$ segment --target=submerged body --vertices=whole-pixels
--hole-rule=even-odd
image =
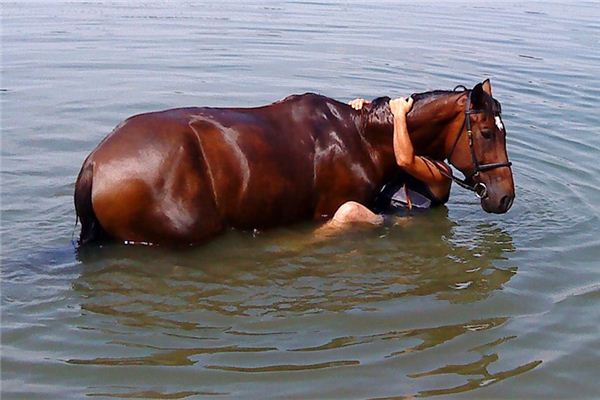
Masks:
[[[421,181],[402,171],[397,174],[391,181],[385,184],[376,197],[372,209],[374,213],[383,214],[395,214],[409,212],[413,210],[418,211],[422,211],[445,204],[449,199],[449,190],[443,198],[439,198],[431,189],[428,183]]]

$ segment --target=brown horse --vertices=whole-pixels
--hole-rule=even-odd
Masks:
[[[308,219],[323,220],[330,218],[341,204],[351,200],[370,206],[378,191],[397,171],[392,144],[393,122],[387,98],[378,98],[358,112],[345,104],[320,95],[294,95],[267,106],[254,108],[183,108],[137,115],[126,120],[114,129],[85,160],[77,180],[75,190],[75,208],[82,225],[80,245],[102,239],[113,239],[135,243],[178,245],[198,244],[228,228],[261,229]],[[416,154],[450,162],[468,177],[462,184],[480,191],[482,207],[488,212],[503,213],[510,209],[514,196],[514,185],[505,145],[505,132],[499,117],[499,103],[492,98],[491,83],[487,80],[468,91],[437,91],[412,95],[415,101],[407,121]]]

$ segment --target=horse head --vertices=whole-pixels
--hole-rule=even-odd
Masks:
[[[501,105],[492,95],[492,88],[489,79],[477,85],[464,96],[464,121],[447,158],[449,162],[465,175],[464,183],[472,188],[480,198],[482,208],[488,213],[506,213],[512,205],[515,196],[515,192],[511,166],[506,149],[506,131],[501,116]]]

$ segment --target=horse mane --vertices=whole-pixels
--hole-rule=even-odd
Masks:
[[[371,102],[368,115],[368,122],[378,124],[388,123],[392,122],[392,118],[391,111],[389,107],[389,102],[392,98],[386,96],[376,98]],[[456,91],[444,90],[434,90],[420,93],[414,93],[409,96],[413,98],[413,110],[417,107],[419,103],[424,104],[435,100],[440,97],[457,93]]]
[[[383,97],[379,97],[374,99],[365,109],[367,111],[366,116],[363,121],[363,130],[367,125],[372,126],[383,127],[388,126],[393,123],[393,116],[390,109],[389,104],[391,97],[385,96]]]
[[[364,123],[373,126],[381,126],[392,123],[393,125],[393,117],[389,105],[391,98],[386,96],[376,98],[372,101],[367,109],[367,114]],[[418,112],[421,107],[439,99],[441,97],[459,94],[468,94],[471,90],[463,87],[464,90],[433,90],[424,92],[414,93],[410,95],[414,102],[410,113],[414,111]],[[496,100],[492,98],[494,104],[492,105],[496,110],[500,107]]]
[[[420,102],[424,105],[423,100],[428,102],[436,100],[438,97],[460,93],[468,93],[472,90],[464,88],[466,89],[462,91],[452,90],[436,90],[419,93],[410,94],[414,101],[413,108]],[[501,106],[498,100],[489,95],[484,97],[486,105],[490,106],[494,113],[501,113]]]
[[[420,102],[428,101],[427,102],[433,101],[440,97],[454,94],[463,93],[459,91],[449,90],[434,90],[430,91],[422,92],[418,93],[414,93],[409,96],[414,100],[413,108]],[[389,102],[392,98],[386,96],[376,98],[371,102],[371,106],[370,113],[375,115],[372,116],[374,117],[378,116],[382,118],[385,111],[389,111]],[[464,93],[466,93],[470,90],[465,90]]]
[[[412,97],[415,102],[426,100],[436,98],[441,96],[453,94],[460,93],[460,92],[448,90],[434,90],[425,92],[418,93],[414,93],[409,97]]]

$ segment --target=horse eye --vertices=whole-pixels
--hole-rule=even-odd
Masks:
[[[488,129],[485,129],[481,131],[482,136],[486,139],[491,139],[493,137],[493,133],[492,131]]]

